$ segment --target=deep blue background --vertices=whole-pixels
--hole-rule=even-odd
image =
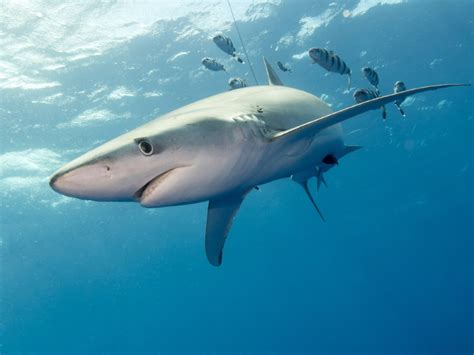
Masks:
[[[344,158],[326,177],[329,187],[315,194],[328,222],[322,223],[299,187],[288,180],[274,182],[250,194],[242,206],[226,244],[222,268],[208,265],[203,248],[206,204],[147,210],[133,204],[60,200],[44,180],[37,188],[10,188],[3,182],[1,196],[1,329],[4,353],[36,352],[89,353],[181,352],[190,353],[252,352],[295,353],[467,353],[474,351],[473,256],[473,90],[453,89],[421,95],[406,110],[407,118],[403,120],[393,106],[388,108],[388,122],[382,122],[380,112],[372,112],[344,123],[348,144],[363,145],[364,149]],[[190,23],[188,18],[157,22],[152,32],[118,45],[99,56],[51,73],[49,79],[60,81],[62,87],[41,90],[1,89],[1,154],[42,148],[58,153],[64,162],[95,145],[181,105],[227,89],[227,75],[199,70],[201,57],[208,55],[226,60],[232,74],[243,76],[251,83],[247,67],[228,61],[203,32],[175,42],[176,32]],[[274,50],[280,37],[298,33],[302,16],[318,16],[328,7],[329,2],[289,1],[271,7],[271,17],[239,23],[260,82],[265,82],[261,56],[291,64],[294,74],[280,73],[283,82],[319,95],[326,94],[336,109],[353,103],[351,94],[343,94],[346,78],[328,74],[305,58],[298,60],[291,57],[313,46],[328,47],[340,54],[354,71],[354,86],[367,86],[358,69],[369,64],[378,67],[383,92],[389,93],[395,80],[404,80],[409,87],[446,82],[474,82],[473,1],[409,1],[403,4],[372,7],[367,13],[350,19],[339,15],[303,40]],[[56,127],[96,106],[129,117],[84,127]],[[126,86],[137,94],[120,100],[93,102],[79,91],[91,92],[101,85],[107,85],[106,94],[118,86]],[[59,92],[75,97],[75,101],[61,105],[33,104],[36,99]],[[144,98],[142,94],[156,89],[164,94],[159,98]],[[191,52],[170,63],[166,59],[181,51]],[[347,1],[346,8],[352,9],[358,1]],[[158,84],[159,78],[176,78],[170,81]],[[60,166],[52,164],[44,177]],[[228,32],[238,44],[234,30]]]

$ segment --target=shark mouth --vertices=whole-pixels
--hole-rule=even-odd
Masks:
[[[135,192],[134,197],[135,200],[141,203],[145,200],[150,196],[151,196],[154,190],[159,186],[161,182],[165,180],[176,168],[172,168],[160,174],[149,181],[138,190]]]

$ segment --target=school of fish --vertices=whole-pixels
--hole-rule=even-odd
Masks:
[[[313,47],[308,50],[308,54],[313,64],[317,64],[324,69],[329,72],[335,73],[348,76],[348,90],[351,90],[352,76],[352,71],[345,61],[337,54],[334,51],[323,48]],[[359,88],[354,91],[353,96],[356,103],[361,103],[376,98],[380,96],[379,85],[380,81],[379,76],[376,70],[370,67],[362,67],[361,71],[363,75],[373,88]],[[231,38],[220,33],[213,36],[212,39],[218,48],[235,59],[240,63],[244,63],[244,61],[238,54]],[[217,72],[222,71],[227,72],[223,64],[214,58],[208,57],[202,58],[202,65],[208,70]],[[228,85],[231,90],[239,89],[247,86],[246,81],[239,77],[231,77],[228,81]],[[403,81],[397,81],[394,85],[394,94],[407,89]],[[292,69],[288,64],[277,61],[278,68],[283,72],[291,73]],[[405,113],[401,106],[404,101],[396,101],[395,104],[402,117],[406,117]],[[382,106],[382,116],[385,120],[387,116],[385,106]]]

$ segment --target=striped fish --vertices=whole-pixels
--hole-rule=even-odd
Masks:
[[[202,60],[202,63],[206,69],[213,71],[226,71],[223,65],[215,60],[215,59],[208,57],[204,57]]]
[[[378,92],[379,77],[377,72],[373,69],[369,67],[363,67],[362,70],[363,74],[372,86],[374,86],[377,90]]]
[[[397,92],[405,91],[406,89],[405,83],[401,81],[397,81],[394,85],[394,93],[399,93]],[[402,104],[404,100],[398,100],[396,101],[395,102],[395,106],[396,105],[399,111],[403,117],[407,117],[406,116],[403,109],[401,108],[401,104]]]
[[[280,70],[282,70],[284,72],[290,72],[290,73],[292,72],[290,67],[283,64],[282,62],[278,61],[277,64]]]
[[[230,86],[231,90],[236,89],[243,88],[247,86],[246,82],[242,79],[238,77],[233,77],[229,79],[228,84]]]
[[[236,50],[231,39],[230,38],[226,36],[221,34],[216,34],[213,38],[214,43],[223,51],[228,54],[235,58],[239,63],[243,63],[244,61],[236,54]]]
[[[354,92],[353,96],[356,102],[357,103],[361,103],[370,100],[374,99],[380,96],[378,90],[366,89],[358,89]],[[382,115],[383,119],[386,119],[386,111],[385,106],[382,106]]]
[[[318,64],[322,67],[328,71],[338,73],[342,75],[348,74],[348,90],[351,86],[351,70],[343,60],[337,55],[333,52],[325,49],[319,48],[311,48],[309,51],[309,55],[313,62]]]

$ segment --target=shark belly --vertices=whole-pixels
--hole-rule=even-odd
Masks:
[[[342,156],[345,150],[342,127],[339,125],[335,125],[324,130],[313,136],[290,145],[272,146],[263,159],[258,170],[255,175],[254,184],[259,185],[283,178],[287,178],[295,174],[307,171],[314,175],[316,168],[328,154],[332,154],[337,157]]]

